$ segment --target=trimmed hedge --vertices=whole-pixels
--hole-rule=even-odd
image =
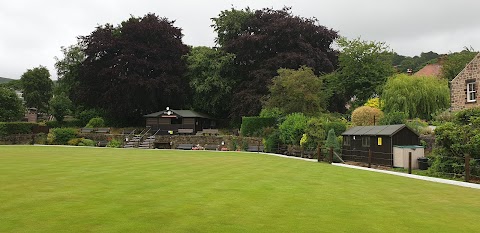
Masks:
[[[60,128],[64,127],[73,128],[80,127],[84,127],[84,125],[81,120],[74,120],[72,121],[61,121],[63,122],[55,121],[49,121],[45,123],[45,124],[51,128]]]
[[[28,134],[32,133],[33,127],[38,126],[38,124],[36,123],[22,122],[0,122],[0,136],[4,136],[16,134]]]
[[[51,129],[48,137],[47,138],[48,143],[51,144],[67,145],[68,142],[72,139],[76,138],[77,136],[77,130],[73,128],[54,128],[52,129]]]
[[[276,125],[276,118],[264,117],[242,117],[242,123],[240,131],[242,136],[261,136],[263,132],[263,129],[268,127],[272,127]]]

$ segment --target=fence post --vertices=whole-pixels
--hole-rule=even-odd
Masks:
[[[369,153],[368,157],[369,155],[368,160],[368,168],[371,168],[372,158],[372,151],[370,147],[369,152]]]
[[[411,174],[412,172],[412,152],[409,152],[408,157],[408,174]]]
[[[257,141],[257,153],[261,152],[260,151],[259,149],[260,147],[260,141]]]
[[[465,154],[465,181],[468,182],[469,182],[470,178],[470,154]]]
[[[320,144],[317,144],[317,158],[318,162],[321,162],[321,148]]]
[[[329,163],[333,163],[333,147],[330,147],[329,152]]]

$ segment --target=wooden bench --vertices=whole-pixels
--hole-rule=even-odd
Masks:
[[[195,130],[191,129],[178,129],[178,134],[193,134],[193,131]]]
[[[96,145],[98,147],[106,147],[108,143],[108,141],[98,141]]]
[[[99,128],[94,131],[97,133],[102,133],[107,134],[105,133],[110,133],[110,128]]]
[[[219,145],[211,145],[213,144],[210,145],[206,144],[205,146],[204,144],[204,149],[207,150],[218,150]]]
[[[250,152],[263,152],[264,150],[264,146],[248,146],[247,151]]]
[[[92,128],[81,128],[80,132],[83,133],[90,133],[94,132],[94,129]]]
[[[181,144],[177,145],[176,149],[187,150],[192,150],[192,147],[195,145],[191,144]]]
[[[218,135],[219,133],[218,129],[203,129],[202,132],[203,135]]]

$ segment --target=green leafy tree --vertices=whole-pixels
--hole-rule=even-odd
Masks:
[[[22,89],[22,84],[20,80],[11,80],[11,81],[3,83],[0,83],[0,87],[6,88],[14,90],[22,90],[23,88]]]
[[[232,54],[228,54],[220,50],[201,46],[202,47],[194,47],[185,58],[187,65],[187,77],[191,88],[193,92],[192,99],[192,108],[195,110],[206,113],[212,116],[223,119],[228,117],[228,113],[231,102],[232,90],[235,85],[235,80],[231,78],[231,67],[233,63],[234,56]]]
[[[296,112],[300,112],[311,116],[319,113],[325,111],[326,107],[326,100],[325,93],[322,91],[323,87],[323,83],[321,79],[315,75],[311,68],[303,66],[297,70],[287,69],[278,69],[278,76],[274,77],[272,81],[272,85],[268,88],[270,93],[265,103],[265,107],[270,109],[277,108],[282,112],[287,114]]]
[[[63,94],[62,94],[54,96],[49,103],[51,110],[52,115],[54,116],[57,121],[62,122],[63,122],[65,116],[71,113],[70,109],[71,111],[72,104],[71,100],[66,96]]]
[[[380,125],[386,125],[401,124],[405,124],[408,116],[403,112],[396,111],[392,111],[385,114],[384,116],[379,122]]]
[[[474,49],[468,49],[468,48],[460,52],[449,54],[446,58],[443,63],[442,72],[442,77],[450,81],[456,77],[465,67],[475,56],[475,55],[479,53],[472,50]]]
[[[52,96],[53,92],[53,82],[50,78],[50,74],[47,68],[42,66],[31,69],[28,69],[21,77],[21,81],[23,89],[23,96],[27,107],[34,107],[41,111],[48,111],[48,103]]]
[[[55,94],[65,93],[67,97],[72,98],[74,89],[78,81],[78,74],[80,66],[86,57],[81,44],[77,44],[67,47],[60,47],[63,54],[63,58],[54,57],[56,61],[55,66],[57,71],[58,79],[58,87],[55,89],[57,90]]]
[[[341,51],[339,57],[339,81],[341,86],[345,89],[344,92],[348,98],[355,96],[357,101],[362,104],[376,94],[380,94],[381,90],[387,79],[390,76],[394,73],[394,69],[392,65],[392,53],[384,42],[366,41],[360,39],[360,38],[349,40],[345,38],[340,38],[337,42]]]
[[[441,55],[432,51],[428,51],[430,52],[423,52],[418,56],[411,57],[399,55],[396,53],[394,53],[393,62],[393,64],[396,68],[399,73],[407,73],[408,70],[411,70],[412,72],[416,72],[418,71],[428,64],[431,64],[438,63]]]
[[[299,145],[301,139],[307,127],[307,123],[308,119],[304,114],[300,113],[294,113],[287,115],[285,121],[279,126],[280,138],[283,143],[293,145]]]
[[[213,19],[214,29],[217,33],[217,42],[224,51],[235,55],[234,64],[234,70],[237,83],[232,93],[232,106],[230,112],[230,117],[238,121],[241,116],[251,116],[258,115],[262,107],[261,99],[268,94],[268,87],[271,83],[272,78],[277,75],[277,70],[281,68],[296,69],[304,65],[313,68],[315,75],[332,72],[337,67],[337,51],[330,46],[338,36],[337,32],[320,25],[316,19],[309,19],[292,15],[288,7],[281,10],[266,9],[253,11],[247,10],[231,10],[223,11],[218,17]]]
[[[324,127],[324,119],[318,118],[312,118],[308,119],[305,131],[306,134],[308,139],[308,144],[312,147],[314,147],[321,143],[325,140],[326,134]]]
[[[382,98],[384,101],[384,112],[404,112],[410,118],[419,118],[427,120],[431,119],[433,114],[439,110],[448,108],[450,103],[450,94],[447,80],[438,79],[429,77],[410,76],[405,74],[399,74],[388,79],[382,94]]]
[[[213,24],[212,26],[217,34],[215,41],[218,45],[223,46],[228,42],[235,39],[243,33],[245,28],[248,27],[248,22],[255,17],[255,12],[248,7],[242,10],[238,10],[234,8],[227,10],[221,11],[217,18],[212,18]]]
[[[13,90],[1,87],[0,88],[0,122],[7,122],[20,120],[23,117],[25,110],[20,99]]]
[[[348,95],[345,88],[343,84],[342,78],[339,72],[332,72],[332,73],[321,76],[325,83],[325,91],[327,98],[327,110],[331,112],[346,113],[347,109],[346,108],[346,104],[350,99],[350,95]]]

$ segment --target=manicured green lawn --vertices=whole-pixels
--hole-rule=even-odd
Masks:
[[[0,146],[0,232],[480,232],[480,190],[428,182],[389,175],[338,167],[329,165],[251,153],[93,148],[79,148],[28,146]]]

